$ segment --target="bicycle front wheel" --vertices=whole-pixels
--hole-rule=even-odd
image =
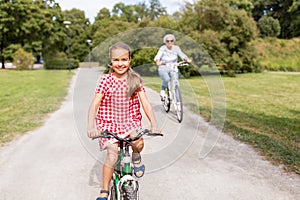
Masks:
[[[165,92],[166,92],[166,96],[163,101],[163,106],[165,111],[168,112],[169,112],[170,108],[170,102],[169,89],[167,88]]]
[[[115,184],[113,184],[111,185],[110,194],[110,198],[108,199],[113,200],[118,200],[118,198]]]
[[[125,183],[122,186],[121,191],[122,189],[121,196],[121,200],[139,200],[139,194],[138,192],[139,186],[137,181],[129,181]]]
[[[181,95],[180,89],[178,85],[176,85],[175,88],[175,93],[174,106],[176,111],[176,115],[179,122],[179,123],[182,122],[183,116],[183,107]]]

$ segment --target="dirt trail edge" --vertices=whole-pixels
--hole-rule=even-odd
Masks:
[[[196,200],[229,200],[233,199],[244,200],[300,200],[300,179],[297,175],[285,173],[280,167],[274,166],[264,159],[252,148],[231,138],[223,133],[219,133],[218,141],[211,152],[204,158],[199,158],[199,152],[206,137],[205,133],[210,126],[199,117],[185,109],[183,122],[179,126],[171,112],[167,114],[162,110],[161,102],[157,93],[147,88],[148,97],[153,105],[159,124],[166,134],[163,138],[146,139],[146,145],[143,154],[143,160],[146,165],[146,174],[140,181],[140,196],[142,200],[175,200],[179,199]],[[60,109],[50,115],[43,126],[0,148],[0,200],[14,200],[18,199],[27,200],[95,200],[97,195],[101,181],[101,170],[104,154],[99,152],[97,141],[90,141],[85,134],[87,110],[93,94],[97,80],[101,74],[99,68],[80,68],[74,76],[67,96]],[[191,140],[184,140],[190,135]]]

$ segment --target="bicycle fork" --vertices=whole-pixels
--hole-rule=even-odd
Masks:
[[[128,199],[137,200],[138,198],[138,192],[137,194],[138,188],[139,188],[138,183],[132,175],[131,169],[131,158],[129,152],[129,146],[125,146],[125,152],[122,147],[120,149],[118,162],[116,168],[117,169],[114,173],[114,174],[113,178],[115,187],[116,194],[116,199]]]

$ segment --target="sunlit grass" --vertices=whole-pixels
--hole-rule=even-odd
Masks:
[[[22,134],[39,126],[42,124],[47,114],[54,111],[59,108],[60,104],[66,95],[70,79],[73,73],[63,70],[52,71],[40,70],[20,71],[10,70],[1,70],[0,75],[0,145],[11,140],[17,136]]]
[[[260,150],[260,152],[276,164],[284,164],[287,170],[290,170],[300,174],[300,78],[300,74],[268,73],[260,73],[258,74],[246,74],[238,75],[234,78],[226,77],[222,77],[226,94],[226,119],[224,129],[226,133],[232,135],[233,137],[249,144]],[[204,79],[201,77],[196,77],[186,80],[193,88],[193,93],[189,96],[197,98],[197,111],[193,110],[204,117],[208,121],[210,121],[212,108],[212,101],[210,92],[205,80],[216,78],[212,76],[208,76]],[[147,86],[155,86],[156,91],[159,91],[160,79],[156,78],[159,84],[155,84],[155,79],[149,78],[152,84],[147,84]],[[184,102],[185,105],[190,102]]]

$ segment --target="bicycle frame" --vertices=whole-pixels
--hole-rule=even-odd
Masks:
[[[179,86],[178,71],[178,65],[174,64],[172,65],[171,78],[171,79],[169,83],[168,82],[168,86],[170,94],[169,93],[170,98],[173,103],[173,104],[177,102],[176,101],[178,101],[178,98],[175,102],[176,95],[175,92],[175,87],[178,86],[179,88],[180,84]]]
[[[125,146],[123,141],[118,141],[119,147],[119,151],[117,163],[115,164],[115,168],[112,180],[112,188],[111,190],[115,189],[115,192],[111,191],[111,195],[114,195],[115,195],[115,198],[113,196],[109,199],[121,199],[121,197],[127,194],[123,194],[122,187],[124,186],[128,186],[125,184],[133,183],[133,188],[134,188],[132,192],[136,193],[138,195],[137,190],[138,192],[138,183],[137,181],[132,175],[131,159],[129,149],[130,144],[125,142]],[[135,198],[138,199],[138,198],[139,197]]]

